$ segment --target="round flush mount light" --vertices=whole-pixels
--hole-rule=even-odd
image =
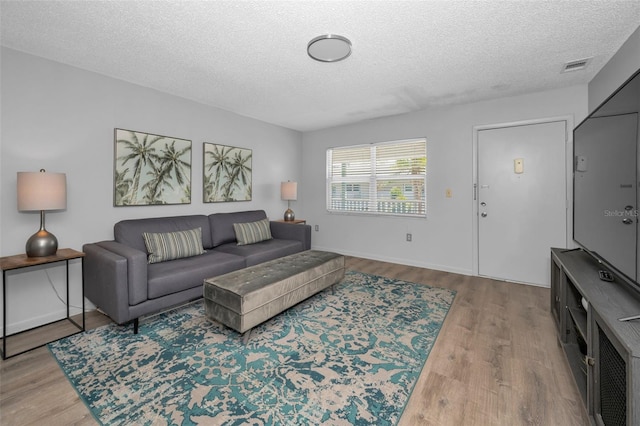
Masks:
[[[327,34],[316,37],[309,42],[307,47],[308,55],[313,59],[323,62],[335,62],[340,61],[351,55],[351,41],[345,37],[337,35]]]

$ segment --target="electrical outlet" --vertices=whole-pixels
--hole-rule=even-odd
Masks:
[[[406,240],[407,242],[411,242],[412,240],[412,235],[411,233],[407,233],[406,236]]]
[[[315,231],[319,231],[319,225],[315,225],[315,229],[314,227]]]

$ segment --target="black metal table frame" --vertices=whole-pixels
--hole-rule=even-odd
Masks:
[[[3,330],[1,354],[3,360],[22,354],[46,345],[61,338],[70,336],[85,331],[86,322],[85,317],[84,282],[84,257],[71,258],[55,260],[46,263],[34,265],[26,265],[14,268],[3,270],[3,280],[2,284],[3,300]],[[59,262],[66,262],[66,318],[57,320],[15,333],[7,335],[7,299],[6,295],[7,279],[6,275],[7,271],[12,271],[31,267],[54,264]],[[78,328],[78,331],[59,338],[53,339],[38,345],[11,355],[7,356],[7,338],[63,321],[68,321]],[[69,286],[69,261],[78,258],[81,260],[81,278],[82,308],[82,325],[78,324],[70,315]]]

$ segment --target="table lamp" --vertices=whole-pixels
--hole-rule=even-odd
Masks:
[[[40,172],[17,172],[17,202],[19,211],[40,211],[40,230],[30,237],[26,244],[26,253],[28,257],[42,257],[54,255],[57,251],[58,245],[57,238],[45,229],[45,210],[61,210],[66,209],[66,175],[62,173],[50,173],[41,168]]]
[[[286,181],[281,183],[281,199],[288,201],[288,208],[284,214],[284,221],[293,221],[295,218],[295,214],[290,208],[290,200],[297,200],[297,182]]]

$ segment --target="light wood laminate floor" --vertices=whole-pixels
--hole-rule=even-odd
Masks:
[[[456,290],[457,296],[411,396],[399,425],[535,425],[564,426],[589,424],[581,404],[579,394],[557,341],[555,330],[549,310],[549,289],[504,282],[364,259],[349,257],[346,262],[349,269]],[[0,425],[96,425],[95,421],[45,347],[0,362]],[[107,323],[108,319],[96,311],[87,315],[87,327],[92,328]]]

